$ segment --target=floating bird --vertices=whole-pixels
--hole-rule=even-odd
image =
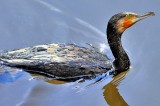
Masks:
[[[122,45],[121,40],[122,35],[125,30],[137,22],[141,20],[150,16],[155,16],[154,12],[148,12],[142,15],[138,15],[134,13],[128,12],[122,12],[112,16],[108,23],[107,30],[107,37],[110,48],[115,59],[114,60],[112,64],[112,62],[107,56],[95,50],[83,47],[78,46],[74,44],[51,44],[41,45],[10,51],[4,52],[0,54],[0,58],[1,64],[14,67],[25,69],[29,72],[37,73],[49,76],[54,78],[61,79],[83,78],[87,78],[99,75],[108,71],[112,69],[114,70],[114,74],[118,74],[121,72],[128,70],[130,66],[130,62],[129,58]]]

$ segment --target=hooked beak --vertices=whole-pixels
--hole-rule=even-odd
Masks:
[[[137,15],[136,19],[135,17],[135,22],[137,22],[141,20],[151,16],[155,16],[155,13],[153,12],[148,12],[146,13],[145,13],[141,15]]]
[[[117,27],[118,31],[122,33],[123,32],[128,28],[135,24],[137,22],[148,17],[153,16],[156,14],[153,12],[148,12],[146,13],[141,15],[133,14],[128,18],[128,17],[120,19],[117,23]]]

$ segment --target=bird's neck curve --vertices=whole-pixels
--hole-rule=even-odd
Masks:
[[[117,74],[124,71],[128,70],[130,66],[130,62],[129,58],[122,45],[121,41],[121,37],[123,33],[124,32],[120,33],[116,30],[117,29],[113,27],[108,25],[107,30],[107,37],[110,48],[115,59],[113,63],[115,70],[115,71]]]

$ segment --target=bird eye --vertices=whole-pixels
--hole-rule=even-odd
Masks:
[[[131,18],[132,15],[131,14],[127,14],[126,16],[127,18]]]

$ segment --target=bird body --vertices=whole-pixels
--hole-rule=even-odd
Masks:
[[[124,12],[125,13],[120,13],[113,16],[111,18],[108,23],[107,30],[107,37],[110,48],[115,59],[112,66],[111,62],[107,57],[107,56],[96,51],[83,47],[78,46],[73,44],[52,44],[35,46],[17,50],[10,51],[5,53],[1,53],[0,58],[2,64],[10,66],[15,67],[26,69],[28,70],[26,71],[32,70],[32,72],[37,73],[48,75],[54,77],[60,78],[61,79],[66,78],[92,77],[103,73],[113,68],[115,73],[115,74],[119,74],[121,72],[128,70],[130,66],[130,62],[129,57],[123,48],[121,41],[121,38],[124,31],[131,26],[137,22],[147,17],[155,15],[153,12],[149,12],[142,15],[138,15],[134,13]]]
[[[40,45],[17,50],[9,51],[0,55],[2,63],[9,66],[27,69],[28,71],[43,74],[49,75],[49,76],[61,78],[61,79],[66,78],[74,78],[83,76],[87,77],[88,76],[95,76],[95,75],[104,73],[111,69],[112,67],[111,61],[109,60],[107,56],[94,50],[92,50],[88,48],[78,46],[74,44],[48,44],[44,45]]]

